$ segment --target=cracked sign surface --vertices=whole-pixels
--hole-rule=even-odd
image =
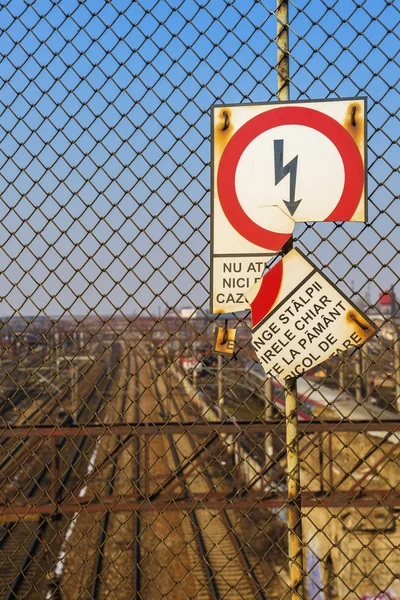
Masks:
[[[252,343],[260,363],[268,377],[274,377],[282,380],[288,377],[297,377],[336,354],[361,345],[377,332],[377,327],[336,287],[299,250],[292,250],[270,269],[267,274],[248,291],[247,296],[252,312]]]
[[[250,308],[245,296],[247,291],[262,275],[266,262],[281,249],[292,234],[296,222],[315,221],[364,221],[366,216],[365,159],[365,116],[366,108],[364,99],[349,99],[306,102],[296,102],[213,107],[212,131],[213,136],[212,183],[212,231],[211,312],[216,313],[234,312]]]

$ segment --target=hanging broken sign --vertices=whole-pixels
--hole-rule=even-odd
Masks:
[[[248,291],[247,296],[252,312],[252,343],[261,365],[268,376],[283,379],[300,376],[308,370],[336,354],[361,345],[378,331],[376,325],[371,321],[299,251],[294,249],[268,271],[266,275]]]
[[[266,261],[280,250],[293,232],[295,222],[316,221],[362,221],[366,220],[365,149],[366,138],[365,129],[366,100],[356,99],[242,105],[213,107],[212,116],[213,155],[212,162],[212,228],[211,313],[232,312],[249,309],[244,293],[262,276]]]
[[[232,357],[234,352],[236,333],[236,328],[229,328],[226,326],[224,327],[217,327],[215,331],[215,335],[214,352],[228,357]]]

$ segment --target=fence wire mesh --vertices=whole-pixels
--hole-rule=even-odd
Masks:
[[[288,531],[297,525],[288,521],[284,389],[278,381],[266,381],[252,348],[249,315],[230,317],[230,325],[237,328],[238,350],[235,359],[217,358],[213,351],[215,317],[209,313],[210,105],[270,101],[277,96],[277,13],[273,1],[180,0],[6,0],[1,4],[0,233],[1,332],[0,389],[0,598],[234,599],[389,600],[400,598],[399,568],[400,324],[396,291],[400,273],[398,183],[400,5],[392,0],[301,0],[289,3],[291,100],[368,96],[368,223],[296,224],[295,243],[380,326],[379,334],[358,350],[334,358],[298,379],[304,590],[292,592],[288,551]]]

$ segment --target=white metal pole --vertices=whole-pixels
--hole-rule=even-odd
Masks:
[[[264,384],[265,398],[265,406],[264,417],[266,421],[272,420],[273,400],[273,387],[272,378],[268,378]],[[267,433],[264,439],[265,461],[265,467],[271,462],[273,454],[273,442],[272,433]]]

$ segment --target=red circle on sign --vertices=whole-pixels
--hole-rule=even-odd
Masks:
[[[284,125],[300,125],[317,130],[329,139],[337,149],[341,157],[344,168],[344,184],[342,194],[336,206],[325,221],[346,221],[350,220],[358,206],[364,185],[364,170],[362,157],[356,144],[352,137],[342,125],[331,117],[316,110],[304,107],[284,107],[273,109],[256,116],[242,126],[234,135],[228,143],[221,157],[217,177],[217,186],[220,204],[227,219],[237,232],[249,241],[263,248],[275,251],[279,251],[291,235],[274,232],[266,229],[254,222],[244,211],[237,196],[235,184],[236,171],[240,158],[247,147],[256,137],[273,128]]]

